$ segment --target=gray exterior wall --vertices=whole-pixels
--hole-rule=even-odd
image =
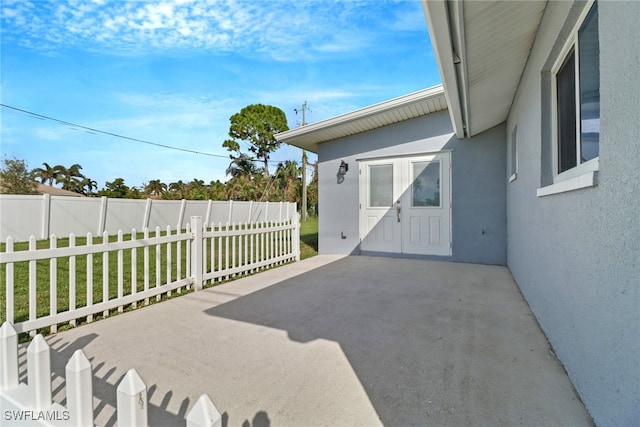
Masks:
[[[528,302],[594,420],[600,426],[640,426],[640,127],[640,60],[640,2],[599,2],[601,127],[598,186],[536,198],[536,190],[551,181],[550,69],[584,5],[570,2],[549,2],[507,123],[507,133],[517,126],[519,167],[517,179],[507,185],[508,243],[508,265]]]
[[[458,140],[452,130],[450,119],[447,110],[321,144],[318,151],[319,171],[319,253],[359,254],[359,192],[358,159],[363,159],[451,150],[452,182],[452,257],[428,257],[453,261],[504,265],[506,261],[506,186],[504,178],[506,163],[505,126],[499,126],[469,140]],[[349,164],[349,170],[342,183],[338,183],[337,174],[341,159]]]

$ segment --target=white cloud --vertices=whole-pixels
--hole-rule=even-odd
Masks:
[[[309,2],[278,0],[257,2],[226,0],[211,2],[204,0],[130,1],[15,1],[7,0],[2,3],[1,21],[3,36],[24,46],[42,51],[62,50],[68,47],[119,55],[139,54],[156,50],[202,49],[219,52],[233,52],[251,56],[257,53],[281,60],[317,55],[319,53],[353,52],[375,41],[378,30],[390,24],[380,19],[380,8],[388,7],[389,1],[375,0],[352,2],[326,0]],[[397,18],[396,30],[413,26],[404,15]]]

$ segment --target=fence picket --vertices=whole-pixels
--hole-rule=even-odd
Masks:
[[[32,406],[37,410],[42,410],[48,408],[52,403],[51,371],[50,358],[50,351],[49,347],[41,334],[37,334],[30,343],[27,349],[27,373],[30,401]]]
[[[155,252],[155,261],[156,283],[155,287],[158,288],[161,286],[161,245],[156,243],[155,247],[156,251]],[[159,226],[157,226],[155,232],[155,237],[157,238],[161,237],[161,230]],[[161,301],[161,295],[156,295],[156,301]]]
[[[186,427],[222,427],[222,416],[207,394],[202,394],[187,416],[186,423]]]
[[[90,308],[93,304],[93,253],[88,253],[86,257],[86,306]],[[91,232],[88,232],[86,236],[86,244],[89,249],[93,244],[93,237]],[[87,323],[91,323],[93,320],[93,314],[89,314],[87,317]]]
[[[166,245],[166,279],[165,284],[168,284],[172,282],[172,267],[171,269],[172,259],[171,255],[172,253],[172,243],[168,242]],[[166,235],[169,236],[171,235],[171,227],[168,225],[166,228]],[[167,291],[167,296],[171,296],[171,290]]]
[[[130,369],[117,387],[117,409],[118,425],[137,427],[148,427],[147,416],[147,388],[141,377],[135,369]]]
[[[76,255],[69,256],[69,311],[75,311],[76,307]],[[76,239],[75,234],[71,233],[69,236],[69,248],[76,248]],[[72,319],[69,323],[72,327],[76,327],[76,319]]]
[[[176,280],[180,280],[181,279],[182,271],[182,242],[178,240],[176,248],[176,257],[177,261],[176,272]],[[179,228],[175,231],[177,235],[182,234],[182,230],[183,229]],[[181,294],[181,288],[178,288],[177,292]]]
[[[144,257],[144,267],[143,265],[144,273],[144,292],[149,290],[150,275],[149,262],[149,246],[145,245],[143,253]],[[144,239],[145,241],[149,239],[149,229],[145,227],[144,232]],[[145,298],[144,304],[149,305],[149,298]]]
[[[50,315],[53,315],[57,314],[57,258],[51,258],[49,261],[50,279],[49,283],[50,293]],[[57,239],[55,235],[50,236],[50,249],[57,249]],[[57,325],[53,324],[50,328],[51,333],[57,333]]]
[[[119,249],[117,252],[117,294],[119,299],[122,299],[124,295],[124,263],[123,250]],[[119,230],[117,234],[117,241],[120,243],[124,241],[123,235],[123,231]],[[124,312],[122,305],[117,308],[119,313]]]
[[[187,241],[186,248],[186,269],[187,269],[186,273],[186,277],[191,277],[191,246]],[[191,225],[189,222],[186,227],[186,235],[189,236],[191,235]],[[190,284],[186,284],[186,290],[190,290]]]
[[[103,254],[103,269],[102,273],[103,279],[103,295],[102,302],[106,302],[109,301],[109,252],[105,251]],[[103,244],[109,241],[109,236],[105,230],[102,234],[102,240]],[[105,310],[103,313],[103,318],[109,317],[109,310]]]
[[[133,295],[137,293],[137,248],[131,248],[131,294]],[[137,240],[137,232],[134,227],[131,231],[131,240],[133,241]],[[137,308],[137,301],[132,302],[132,308]]]
[[[6,289],[6,313],[7,321],[14,323],[14,263],[11,262],[6,265],[5,277]],[[14,250],[14,242],[13,238],[9,237],[6,240],[6,252],[11,254]]]
[[[229,270],[229,240],[230,236],[226,235],[225,238],[225,270]],[[225,231],[228,231],[229,229],[230,224],[227,222],[225,225]],[[228,280],[230,275],[226,275],[226,280]]]
[[[222,265],[222,240],[223,240],[222,236],[218,236],[217,238],[218,244],[218,271],[222,271],[223,270]],[[218,232],[222,231],[222,224],[220,221],[218,224],[217,230]],[[220,281],[222,280],[222,276],[220,276],[218,280]]]
[[[16,331],[11,322],[7,321],[0,326],[0,360],[2,364],[0,368],[0,390],[6,390],[14,388],[18,385],[19,381],[18,370],[18,336]]]
[[[30,260],[29,263],[29,320],[35,320],[37,316],[37,291],[36,284],[37,286],[36,278],[37,280],[36,271],[36,260]],[[36,252],[36,238],[32,235],[29,240],[29,252]],[[31,330],[29,335],[34,336],[36,332]]]
[[[213,222],[212,224],[211,222],[210,227],[211,238],[207,239],[208,245],[209,246],[210,244],[210,253],[208,262],[210,266],[211,271],[215,270],[215,256],[216,252],[215,239],[215,228]],[[213,284],[213,281],[208,282]]]
[[[65,368],[67,405],[70,415],[70,419],[76,426],[87,426],[92,425],[94,420],[93,405],[92,371],[90,362],[82,350],[78,349],[74,353]]]

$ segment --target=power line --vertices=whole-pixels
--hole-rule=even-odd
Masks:
[[[110,132],[101,130],[78,124],[47,116],[26,110],[0,103],[0,106],[14,110],[34,117],[41,120],[47,120],[71,127],[71,129],[78,130],[77,128],[83,129],[89,133],[98,134],[102,134],[118,138],[168,149],[213,157],[224,158],[228,159],[230,157],[227,156],[215,154],[188,149],[162,144],[157,143]]]
[[[32,116],[34,118],[45,121],[49,120],[68,127],[73,130],[79,130],[78,128],[82,129],[91,134],[102,134],[113,137],[154,146],[194,154],[212,157],[223,158],[229,160],[230,156],[210,153],[177,147],[144,140],[94,128],[66,121],[12,106],[0,103],[0,106],[25,114]],[[282,163],[288,160],[270,160],[267,162],[275,164]],[[257,159],[248,159],[254,162],[263,162],[263,160]]]

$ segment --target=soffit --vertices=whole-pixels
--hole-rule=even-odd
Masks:
[[[382,127],[387,125],[422,116],[447,109],[447,104],[442,86],[441,85],[423,90],[338,116],[274,135],[277,140],[316,153],[318,144],[332,140]]]
[[[463,8],[467,92],[468,100],[468,134],[472,135],[482,132],[499,124],[506,120],[537,32],[546,5],[545,1],[464,1]]]

